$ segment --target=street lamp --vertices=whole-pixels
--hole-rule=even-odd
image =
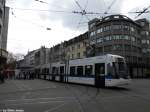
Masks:
[[[46,30],[51,30],[51,28],[47,27]]]

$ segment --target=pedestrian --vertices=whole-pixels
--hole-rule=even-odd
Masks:
[[[4,78],[4,74],[2,70],[0,70],[0,79],[3,84],[5,82]]]

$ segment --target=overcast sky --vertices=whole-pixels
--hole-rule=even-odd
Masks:
[[[9,22],[8,37],[7,50],[14,53],[20,53],[25,54],[29,51],[37,49],[41,47],[42,45],[48,47],[48,48],[59,43],[72,38],[87,31],[87,24],[88,20],[87,17],[80,15],[82,14],[77,14],[71,13],[69,12],[77,11],[81,11],[77,4],[76,4],[75,0],[40,0],[44,2],[45,3],[38,2],[34,0],[7,0],[7,6],[11,6],[10,13]],[[115,1],[111,8],[108,12],[114,14],[114,13],[127,15],[128,16],[133,19],[137,15],[133,14],[129,14],[128,12],[133,11],[143,10],[143,8],[148,7],[150,4],[150,0],[115,0]],[[81,6],[84,9],[88,12],[93,12],[104,13],[110,5],[114,0],[76,0]],[[105,15],[101,14],[99,15],[87,15],[90,20],[96,17],[100,18],[101,17]],[[145,17],[150,20],[150,13],[146,14],[144,14],[138,18],[137,19]],[[47,11],[36,11],[38,10],[49,10]],[[51,30],[47,30],[46,28],[51,28]],[[54,12],[56,11],[64,11],[62,12]],[[31,9],[29,10],[22,10],[24,9]]]

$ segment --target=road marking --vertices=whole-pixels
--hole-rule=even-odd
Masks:
[[[61,107],[62,107],[67,103],[64,103],[60,105],[50,109],[43,112],[51,112],[60,108]]]
[[[7,104],[7,106],[11,106],[24,105],[37,104],[52,103],[60,102],[58,103],[66,102],[64,101],[47,101],[45,102],[33,102],[35,103],[31,102],[29,103],[25,103],[13,104],[15,103],[11,104]]]
[[[47,97],[48,98],[40,98],[28,99],[24,99],[12,100],[8,100],[0,101],[1,102],[9,102],[22,101],[26,101],[30,100],[28,101],[33,100],[33,101],[36,100],[47,100],[45,99],[49,100],[62,99],[66,99],[64,98],[69,99],[76,99],[73,97],[55,97],[51,98]]]

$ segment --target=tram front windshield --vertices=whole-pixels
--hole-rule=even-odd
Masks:
[[[116,71],[115,75],[116,74],[118,78],[128,78],[127,66],[126,65],[124,58],[117,58],[115,63],[114,61],[113,67],[115,68],[115,73]]]
[[[127,79],[128,77],[127,67],[125,62],[123,58],[116,58],[116,61],[112,63],[112,65],[111,67],[108,63],[108,75],[112,75],[112,78],[123,78]]]

